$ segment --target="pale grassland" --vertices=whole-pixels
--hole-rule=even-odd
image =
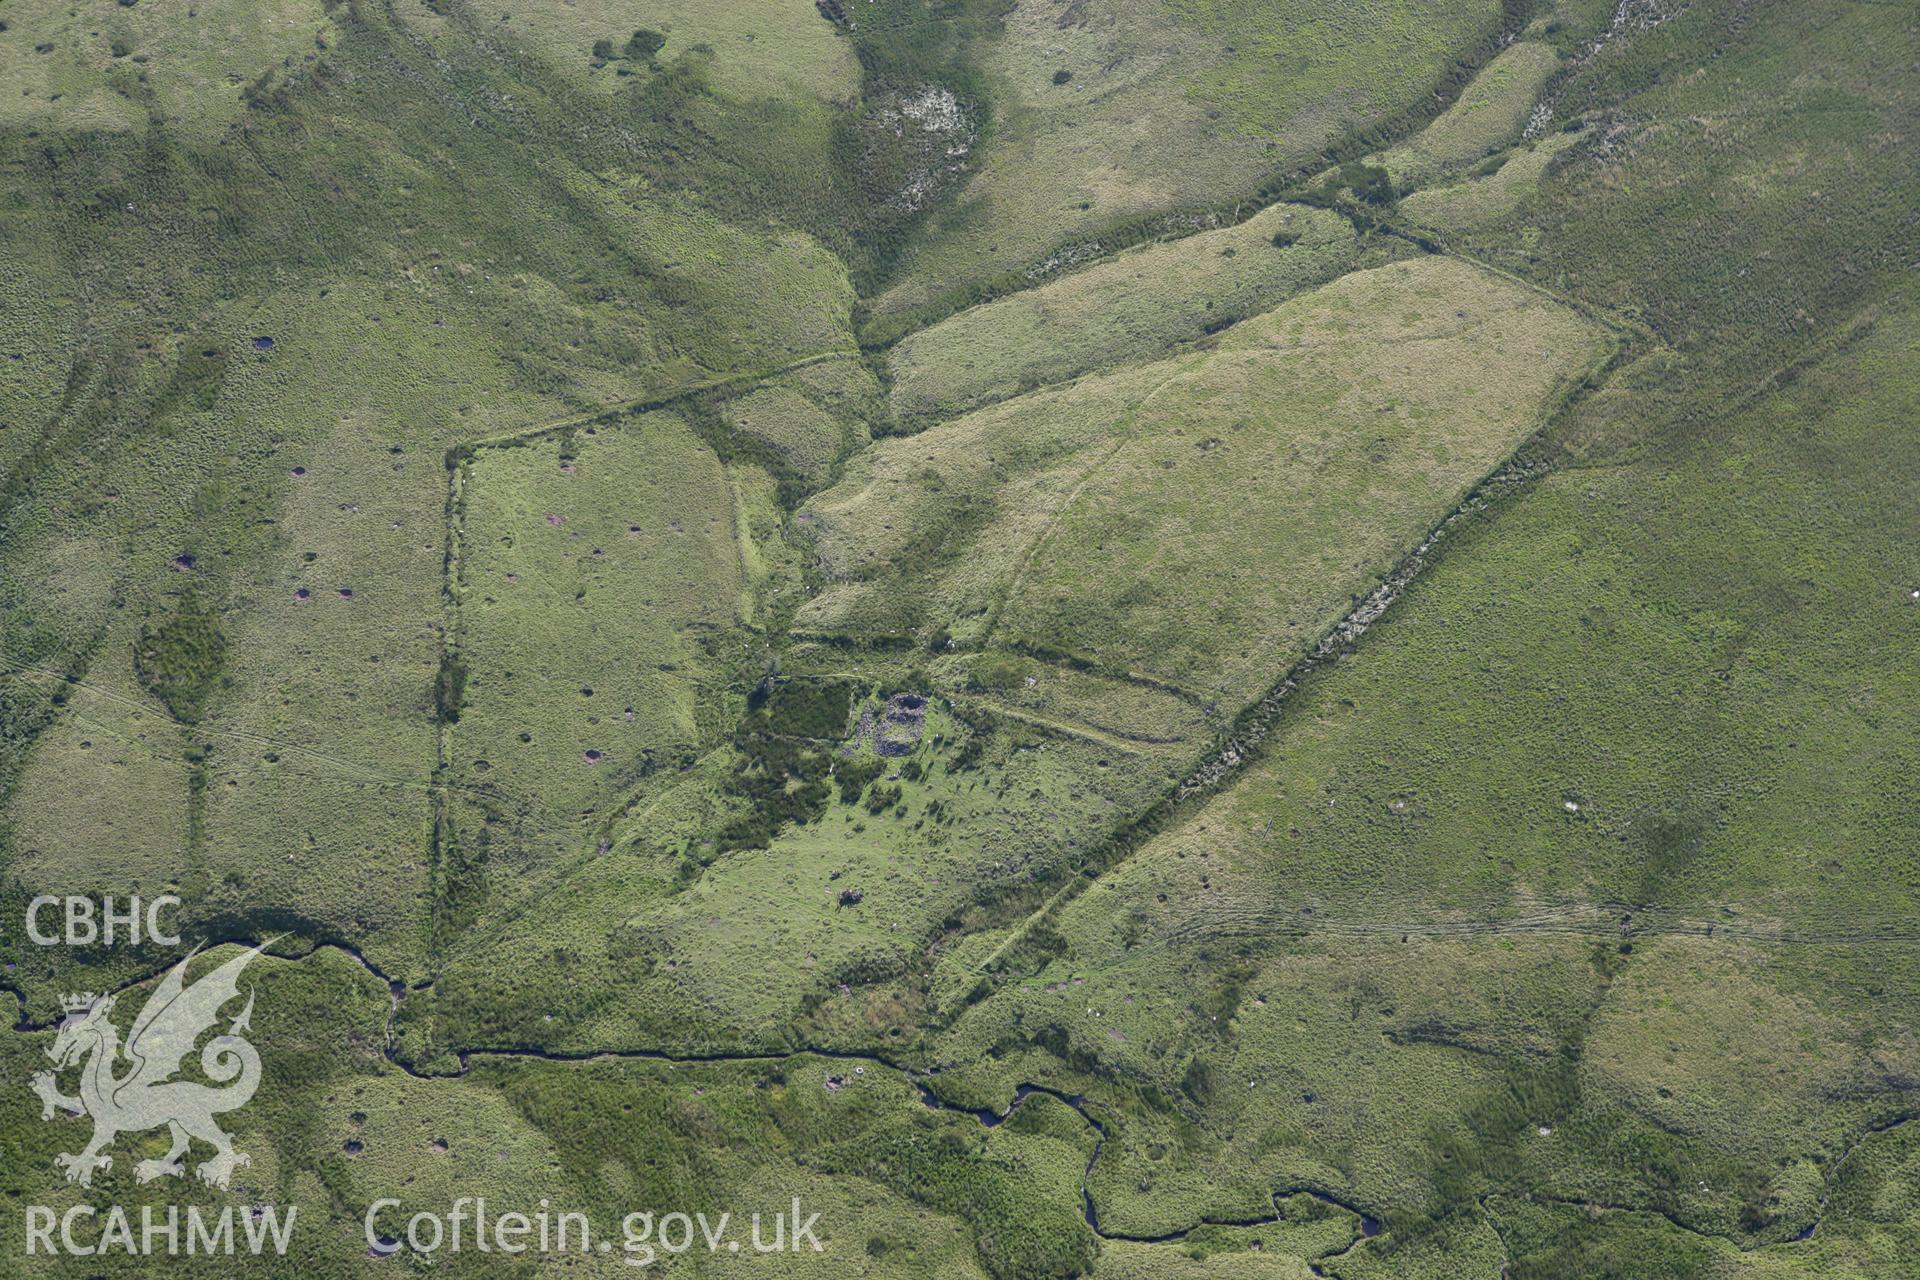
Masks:
[[[878,783],[899,786],[898,800],[875,807],[833,800],[818,820],[781,831],[770,847],[714,854],[686,816],[729,775],[734,753],[725,747],[634,809],[614,828],[608,856],[584,858],[538,893],[459,941],[432,1003],[422,1002],[418,1033],[440,1042],[473,1043],[538,1036],[552,1044],[671,1044],[692,1052],[721,1044],[781,1045],[799,1018],[817,1019],[830,1041],[903,1035],[906,1011],[889,991],[841,990],[900,970],[947,921],[969,913],[981,885],[1012,888],[1057,875],[1090,833],[1143,805],[1206,739],[1200,716],[1163,694],[1102,688],[1095,679],[1040,669],[1034,686],[1009,697],[998,726],[975,729],[936,700],[917,751],[884,763]],[[916,687],[973,715],[984,705],[968,693],[969,658],[939,660]],[[560,938],[572,959],[565,971],[551,972],[535,960]],[[955,767],[956,747],[982,734],[977,764]],[[835,763],[873,760],[865,747]],[[1123,726],[1129,737],[1077,717]]]
[[[1153,676],[1235,706],[1258,691],[1545,417],[1564,388],[1594,365],[1607,346],[1594,326],[1539,295],[1453,260],[1424,259],[1356,273],[1223,332],[1213,348],[1023,396],[874,450],[810,508],[834,583],[801,612],[802,627],[872,634],[925,633],[940,618],[961,641],[998,637]]]
[[[856,357],[846,356],[809,363],[726,401],[721,410],[729,426],[772,447],[781,463],[809,487],[823,484],[839,461],[865,445],[870,437],[867,419],[879,413],[882,394],[876,379]]]
[[[1398,0],[1355,0],[1351,3],[1274,3],[1270,0],[1165,0],[1165,10],[1189,29],[1205,34],[1218,53],[1193,79],[1188,95],[1211,110],[1224,113],[1252,135],[1279,139],[1283,145],[1321,145],[1337,132],[1415,100],[1473,37],[1490,33],[1500,18],[1500,5],[1479,0],[1448,0],[1436,4],[1410,5]]]
[[[480,29],[488,34],[505,33],[525,43],[566,78],[608,94],[633,83],[646,69],[617,56],[637,28],[653,29],[667,38],[657,58],[667,61],[703,44],[713,50],[715,86],[734,98],[802,97],[824,102],[851,97],[859,93],[859,65],[852,46],[810,3],[746,3],[741,0],[653,0],[642,6],[603,0],[573,0],[564,4],[522,4],[507,0],[475,0],[467,6]],[[602,39],[611,39],[617,58],[597,67],[590,51]]]
[[[1123,438],[1134,409],[1167,375],[1159,365],[1126,368],[1004,401],[910,438],[885,440],[851,461],[841,482],[813,500],[800,512],[802,524],[814,529],[830,584],[795,619],[798,630],[867,635],[907,635],[947,626],[957,639],[980,639],[1026,548],[1077,489],[1101,455]]]
[[[1335,618],[1483,476],[1543,422],[1564,389],[1594,366],[1607,347],[1595,326],[1542,297],[1451,260],[1425,259],[1357,273],[1226,332],[1219,351],[1171,374],[1136,416],[1136,429],[1033,546],[1000,616],[1005,634],[1155,675],[1234,703],[1250,697]]]
[[[679,315],[726,336],[698,350],[614,291],[567,290],[537,271],[504,271],[444,224],[385,248],[398,282],[359,275],[232,298],[187,331],[129,337],[131,381],[114,389],[117,399],[162,398],[156,420],[98,452],[53,457],[36,479],[38,492],[72,497],[19,503],[9,515],[8,558],[39,583],[33,604],[43,634],[107,641],[115,658],[96,661],[105,689],[126,693],[126,656],[140,625],[158,625],[189,586],[207,598],[228,646],[200,726],[174,736],[172,758],[145,761],[90,732],[81,699],[54,715],[47,746],[20,761],[34,876],[49,884],[94,870],[121,849],[143,879],[180,878],[202,919],[222,920],[266,901],[325,936],[354,938],[383,965],[405,973],[424,947],[436,754],[434,683],[441,664],[448,449],[710,378],[845,345],[850,287],[836,260],[799,233],[739,233],[706,213],[579,184],[577,196],[685,286]],[[66,841],[53,824],[92,805],[116,819],[113,841]],[[135,735],[146,751],[166,752],[164,726],[143,723]],[[524,229],[551,229],[554,209],[526,207]],[[88,798],[105,777],[128,785],[102,806]],[[167,394],[198,363],[205,389]],[[765,493],[741,505],[764,527]],[[110,329],[118,313],[101,312],[89,324]],[[302,244],[314,229],[300,222],[288,234]],[[153,820],[120,838],[139,811]]]
[[[201,850],[213,884],[196,897],[229,905],[261,900],[288,903],[326,932],[358,938],[381,963],[403,968],[422,941],[417,923],[426,909],[430,784],[437,762],[433,685],[441,660],[447,478],[443,452],[468,434],[483,435],[558,411],[559,403],[510,388],[479,325],[426,297],[336,286],[323,298],[276,299],[250,317],[277,335],[273,351],[257,355],[238,333],[228,341],[239,366],[224,385],[219,413],[265,426],[323,400],[329,412],[297,417],[251,479],[273,515],[273,536],[236,578],[220,620],[229,640],[228,687],[214,698],[201,732],[213,743]],[[339,378],[347,359],[357,376]]]
[[[1909,1280],[1920,1251],[1920,886],[1912,832],[1920,698],[1920,298],[1912,297],[1916,25],[1902,6],[1815,1],[849,0],[850,33],[805,1],[358,1],[329,9],[219,0],[0,0],[0,649],[33,672],[0,680],[0,905],[17,923],[24,892],[183,892],[187,939],[341,940],[402,981],[396,990],[340,949],[256,964],[262,1090],[230,1119],[250,1163],[228,1196],[133,1176],[160,1136],[124,1135],[94,1188],[68,1187],[53,1163],[86,1126],[43,1122],[29,1090],[66,991],[127,985],[122,1032],[165,960],[154,952],[36,947],[0,928],[0,986],[28,1015],[0,1046],[0,1185],[16,1203],[301,1205],[287,1276],[388,1277],[426,1263],[369,1257],[358,1219],[373,1196],[580,1208],[606,1229],[630,1211],[820,1210],[826,1254],[667,1262],[676,1280],[1459,1280]],[[1115,247],[1232,225],[1327,138],[1389,157],[1405,195],[1327,285],[1269,274],[1293,249],[1214,236],[1113,259]],[[912,217],[895,201],[894,106],[928,81],[995,91],[964,181]],[[1252,745],[1234,718],[1516,447],[1525,463],[1486,487],[1365,634],[1285,688]],[[248,1280],[250,1259],[29,1258],[13,1270],[69,1280]],[[933,405],[889,423],[852,321],[877,345],[977,297],[1010,299],[900,346],[899,389]],[[631,1274],[618,1254],[548,1261],[471,1252],[433,1264],[458,1276]],[[925,697],[921,741],[884,758],[845,728],[905,691]],[[587,54],[645,25],[666,31],[660,68]],[[1522,46],[1465,86],[1497,22],[1528,23]],[[139,637],[167,619],[200,628],[158,657]],[[615,410],[702,387],[666,417]]]
[[[189,769],[184,756],[191,738],[139,684],[131,666],[131,623],[124,620],[113,632],[115,659],[90,668],[85,684],[69,686],[67,711],[44,731],[20,783],[12,818],[14,849],[10,875],[33,893],[67,894],[73,885],[115,884],[146,897],[179,890],[189,876]],[[46,689],[57,687],[58,676],[48,674],[33,681]]]
[[[141,4],[8,3],[3,9],[7,26],[0,39],[0,126],[70,130],[143,130],[152,111],[189,130],[207,135],[234,120],[244,112],[241,90],[266,72],[312,63],[337,33],[322,0],[265,0],[147,3]]]
[[[276,901],[326,934],[355,936],[396,967],[418,953],[428,786],[435,763],[431,689],[438,662],[446,476],[441,453],[461,436],[560,411],[562,403],[508,387],[486,333],[442,298],[338,284],[324,291],[273,294],[228,307],[200,332],[168,342],[165,357],[216,351],[221,381],[208,409],[180,405],[158,426],[94,457],[66,462],[41,483],[83,482],[84,502],[16,513],[14,563],[41,563],[39,607],[101,632],[113,645],[90,669],[88,690],[56,715],[46,749],[28,755],[10,815],[33,839],[35,877],[90,884],[103,859],[124,857],[146,886],[162,876],[179,880],[199,919],[212,921],[250,901]],[[128,670],[133,639],[141,625],[158,625],[190,589],[206,598],[229,645],[200,725],[182,731]],[[50,824],[81,810],[117,817],[113,839],[66,838]],[[198,764],[206,790],[195,802],[188,764]],[[144,365],[163,378],[171,360],[156,356]],[[251,338],[269,335],[274,347],[256,352]],[[124,796],[98,790],[112,778]]]
[[[1105,1076],[1179,1091],[1181,1120],[1142,1115],[1106,1147],[1096,1184],[1113,1219],[1156,1230],[1201,1210],[1204,1187],[1251,1187],[1308,1175],[1401,1203],[1444,1197],[1495,1166],[1570,1202],[1639,1203],[1658,1179],[1663,1211],[1695,1233],[1764,1238],[1744,1274],[1789,1274],[1808,1249],[1791,1238],[1837,1199],[1834,1160],[1873,1126],[1901,1113],[1920,1060],[1910,1001],[1882,995],[1913,982],[1898,796],[1889,771],[1913,737],[1882,714],[1912,686],[1912,634],[1896,565],[1910,564],[1898,511],[1912,477],[1885,453],[1879,427],[1912,399],[1913,312],[1890,306],[1872,332],[1726,420],[1713,439],[1666,456],[1551,475],[1419,578],[1358,653],[1303,684],[1283,737],[1229,789],[1146,843],[1048,921],[1066,945],[967,1014],[945,1051],[962,1060],[1020,1027],[1056,1023]],[[1913,1198],[1881,1182],[1888,1206],[1866,1235],[1891,1257],[1913,1227]],[[1845,1273],[1846,1242],[1806,1266]],[[1736,474],[1747,497],[1731,508],[1722,498]],[[1841,831],[1826,820],[1841,807],[1857,816]]]
[[[790,386],[774,385],[759,388],[728,403],[725,414],[729,424],[772,445],[799,475],[812,479],[823,477],[851,442],[837,418]]]
[[[1529,40],[1511,45],[1480,71],[1448,109],[1407,142],[1369,160],[1387,168],[1401,192],[1432,185],[1440,177],[1483,159],[1519,137],[1538,101],[1543,86],[1559,65],[1559,58],[1547,44]]]
[[[0,476],[5,476],[32,444],[49,417],[56,411],[75,358],[68,334],[75,298],[75,286],[61,265],[58,251],[31,208],[0,209],[0,407]]]
[[[1269,308],[1293,294],[1326,282],[1349,268],[1357,248],[1351,226],[1337,214],[1304,206],[1276,205],[1236,226],[1143,247],[1045,284],[965,311],[903,340],[889,351],[894,412],[907,423],[948,416],[1095,369],[1124,362],[1153,359],[1177,345]]]

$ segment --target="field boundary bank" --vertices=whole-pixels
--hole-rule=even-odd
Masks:
[[[465,441],[447,448],[442,456],[447,475],[443,512],[439,662],[443,673],[460,660],[460,609],[464,588],[463,579],[467,479],[470,465],[482,450],[524,447],[532,443],[578,429],[612,424],[631,417],[664,411],[705,396],[754,388],[796,371],[836,359],[861,359],[858,348],[829,348],[776,366],[692,382],[673,391],[655,393],[510,431]],[[498,791],[455,784],[449,780],[452,718],[438,705],[434,717],[436,770],[424,784],[430,796],[431,820],[428,855],[428,876],[437,875],[448,815],[445,801],[449,790],[506,801],[519,809],[522,820],[532,820],[539,807],[532,800]],[[579,835],[582,824],[537,825],[537,834]]]

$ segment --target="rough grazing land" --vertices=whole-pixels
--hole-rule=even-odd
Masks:
[[[457,0],[0,0],[0,986],[19,1014],[0,1038],[0,1184],[14,1208],[299,1210],[284,1259],[50,1253],[0,1232],[0,1275],[67,1278],[627,1275],[626,1214],[728,1214],[732,1239],[800,1199],[824,1250],[657,1255],[661,1275],[799,1280],[1911,1280],[1920,1248],[1920,870],[1912,828],[1920,766],[1919,225],[1920,29],[1909,6],[1818,0],[666,0],[646,6]],[[248,1158],[226,1190],[152,1174],[162,1134],[119,1134],[86,1188],[61,1173],[87,1122],[43,1120],[33,1091],[77,991],[113,991],[120,1042],[180,952],[162,945],[33,946],[20,926],[33,896],[171,894],[199,976],[260,939],[239,1034],[259,1052],[260,1091],[221,1119]],[[607,1253],[414,1252],[406,1219],[459,1202],[585,1213]]]

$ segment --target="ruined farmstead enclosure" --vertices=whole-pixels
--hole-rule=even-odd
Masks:
[[[922,694],[910,692],[892,694],[883,704],[870,702],[861,708],[859,719],[843,754],[852,755],[869,746],[881,757],[894,758],[910,755],[924,737],[929,698]]]

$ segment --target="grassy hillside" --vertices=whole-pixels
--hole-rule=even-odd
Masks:
[[[999,274],[1036,268],[1060,250],[1165,211],[1199,211],[1247,196],[1273,173],[1297,166],[1343,136],[1381,123],[1432,93],[1461,60],[1469,60],[1496,40],[1504,15],[1491,0],[1452,0],[1442,5],[1301,3],[1297,0],[1050,0],[1012,8],[979,54],[992,141],[951,207],[935,215],[903,248],[897,282],[873,300],[876,315],[910,311]]]
[[[1863,1129],[1903,1113],[1913,1034],[1880,1016],[1914,958],[1898,865],[1893,773],[1913,750],[1872,708],[1906,681],[1906,592],[1868,584],[1899,573],[1894,497],[1907,480],[1837,469],[1875,465],[1874,427],[1911,388],[1914,324],[1904,308],[1853,349],[1742,414],[1720,449],[1684,464],[1551,476],[1418,581],[1356,657],[1309,680],[1281,738],[1241,782],[1160,837],[1060,914],[1063,954],[972,1014],[950,1054],[1039,1025],[1058,1025],[1068,1059],[1170,1098],[1201,1127],[1160,1163],[1118,1153],[1107,1186],[1141,1230],[1163,1231],[1191,1218],[1176,1189],[1305,1178],[1444,1218],[1459,1196],[1505,1185],[1667,1211],[1698,1231],[1782,1241],[1817,1217],[1825,1165]],[[1755,505],[1729,513],[1693,469],[1740,465],[1740,442],[1788,435],[1816,450],[1777,452],[1746,474]],[[1766,568],[1783,542],[1836,549],[1790,596]],[[1446,1152],[1498,1137],[1532,1154],[1502,1152],[1462,1184]],[[1459,1095],[1500,1099],[1511,1089],[1531,1114],[1460,1118]],[[1367,1127],[1381,1097],[1393,1097],[1419,1124]],[[1133,1174],[1164,1165],[1153,1196],[1135,1201]],[[1650,1126],[1624,1175],[1616,1163],[1634,1125]],[[1689,572],[1697,602],[1675,611],[1674,572]],[[1146,1113],[1137,1153],[1176,1120]],[[1805,491],[1807,484],[1851,496],[1846,506]],[[1822,820],[1845,794],[1846,828]],[[1722,564],[1712,581],[1681,567]],[[1838,390],[1873,385],[1871,404]]]
[[[1032,550],[1000,616],[1003,629],[1026,643],[1137,669],[1206,695],[1243,701],[1371,586],[1401,549],[1413,543],[1555,408],[1559,395],[1603,358],[1605,337],[1578,317],[1494,279],[1433,259],[1353,275],[1225,333],[1217,351],[1167,380],[1144,405],[1133,437],[1113,455]]]
[[[1518,138],[1532,121],[1543,86],[1556,71],[1560,60],[1552,48],[1542,41],[1529,39],[1510,45],[1476,74],[1457,100],[1427,126],[1401,146],[1369,159],[1386,168],[1400,191],[1431,185],[1439,176],[1479,162]]]

